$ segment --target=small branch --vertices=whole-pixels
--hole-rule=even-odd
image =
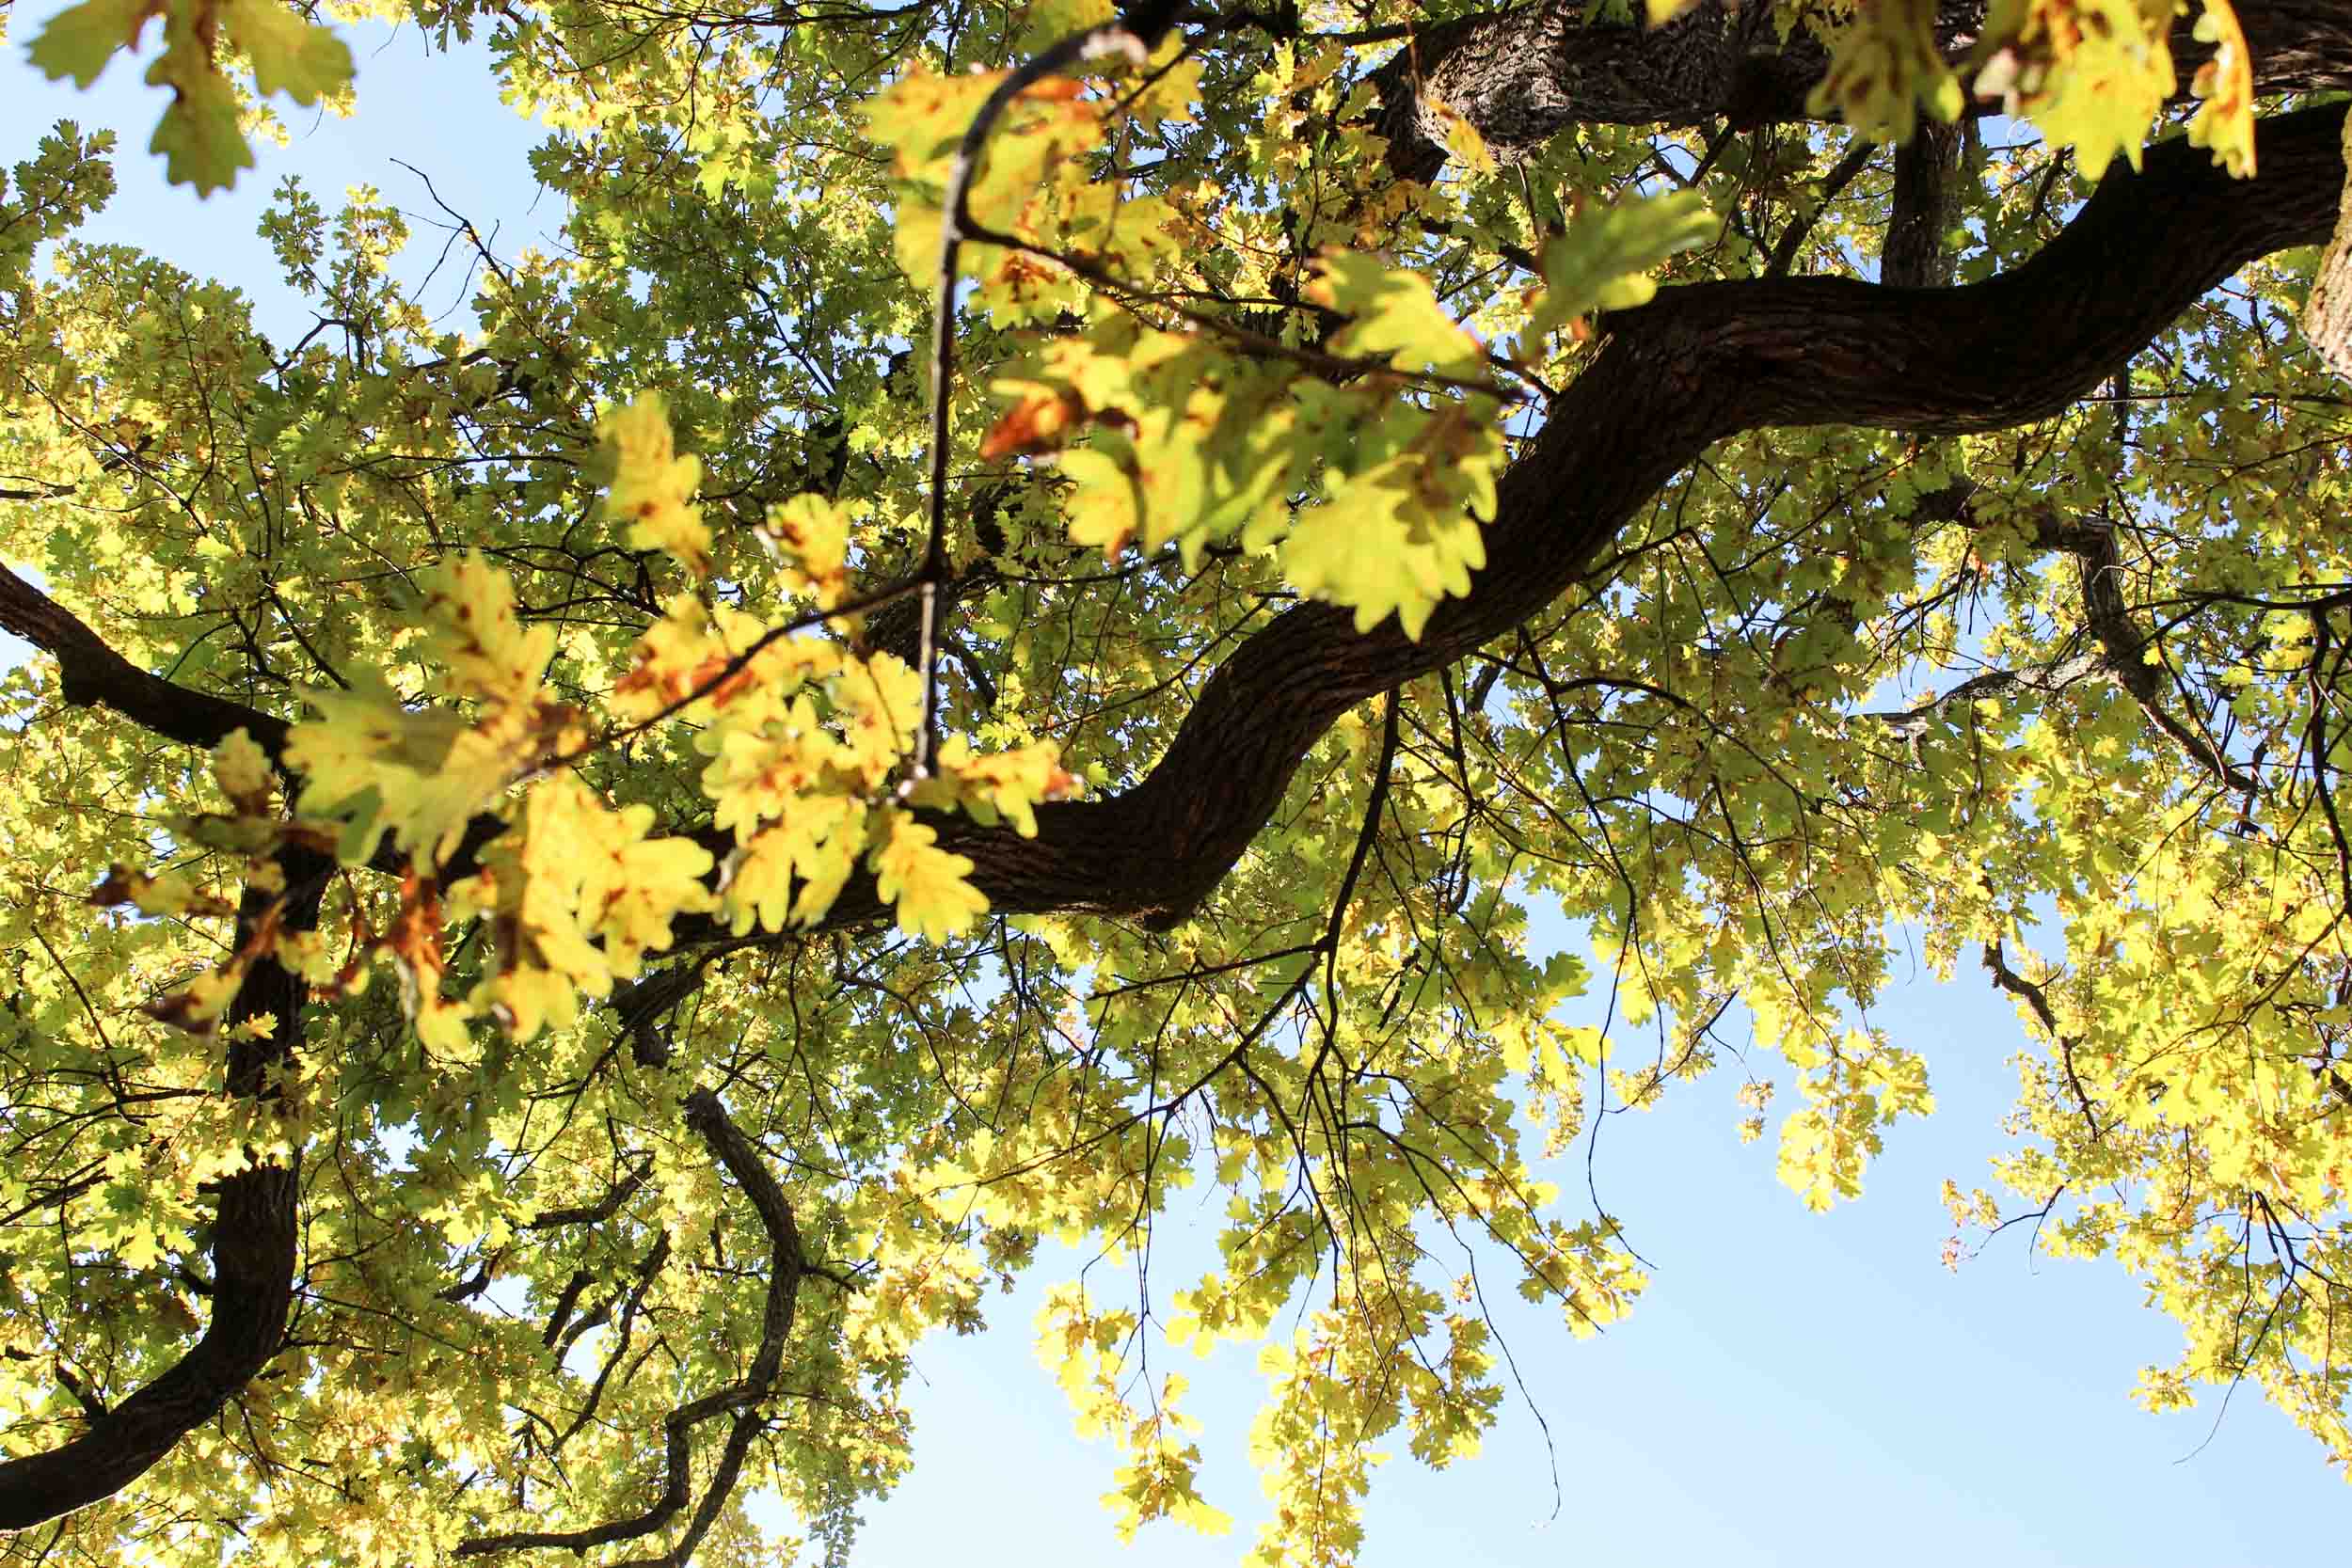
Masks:
[[[1787,277],[1804,242],[1819,217],[1872,160],[1879,150],[1875,142],[1857,136],[1840,160],[1822,180],[1817,202],[1811,214],[1792,221],[1776,245],[1762,276],[1770,278]]]
[[[748,645],[679,697],[644,720],[609,732],[545,763],[542,771],[549,772],[571,766],[596,752],[644,734],[717,690],[749,666],[764,650],[784,638],[839,618],[858,615],[891,604],[928,587],[919,576],[834,607],[811,611],[767,628]]]
[[[1854,720],[1880,722],[1902,739],[1915,740],[1925,734],[1929,721],[1963,704],[2021,690],[2053,693],[2106,670],[2106,660],[2098,654],[2083,654],[2037,669],[1986,671],[1911,708],[1857,714]]]
[[[1336,957],[1344,920],[1364,864],[1375,842],[1391,787],[1393,762],[1400,735],[1400,702],[1392,690],[1387,697],[1380,754],[1375,766],[1366,809],[1349,863],[1333,903],[1320,946],[1325,959],[1325,989],[1327,1011],[1336,1018]]]
[[[2257,782],[2238,769],[2210,739],[2191,730],[2169,711],[2156,668],[2146,659],[2153,640],[2135,622],[2122,592],[2122,568],[2112,524],[2083,530],[2080,547],[2074,550],[2079,564],[2086,625],[2099,643],[2113,677],[2137,703],[2151,722],[2175,741],[2189,759],[2211,774],[2233,795],[2249,796],[2259,788]]]
[[[721,955],[713,948],[680,965],[659,971],[616,988],[612,998],[619,1033],[629,1040],[632,1058],[640,1068],[658,1069],[668,1067],[671,1057],[670,1044],[656,1028],[660,1021],[697,990],[703,981],[707,965]]]
[[[1168,300],[1142,293],[1090,258],[1038,245],[972,222],[962,237],[1054,262],[1109,294],[1115,303],[1134,314],[1146,305],[1228,341],[1254,356],[1295,363],[1336,386],[1376,373],[1405,384],[1489,396],[1507,403],[1524,403],[1526,398],[1486,379],[1429,371],[1401,372],[1379,356],[1347,357],[1292,344]],[[1495,367],[1516,375],[1549,399],[1557,394],[1520,367],[1494,356]],[[1540,275],[1541,267],[1534,258],[1514,248],[1498,251]],[[1424,225],[1431,232],[1461,238],[1436,225]],[[1464,241],[1488,246],[1489,241]]]
[[[1105,51],[1115,39],[1129,51],[1140,52],[1134,37],[1118,21],[1070,34],[1005,76],[968,124],[954,156],[943,200],[940,256],[933,299],[926,546],[914,581],[919,597],[918,667],[923,682],[922,722],[900,790],[902,798],[930,777],[937,744],[938,711],[937,684],[939,592],[948,574],[946,505],[950,452],[950,414],[955,359],[954,294],[961,247],[978,227],[969,212],[968,196],[985,143],[1005,109],[1029,86]]]
[[[207,750],[242,726],[275,762],[282,757],[289,722],[236,702],[172,683],[131,663],[77,617],[4,565],[0,565],[0,626],[57,659],[62,679],[62,693],[69,705],[103,705],[165,738]]]
[[[923,689],[921,726],[898,793],[902,800],[930,775],[939,739],[938,685],[940,591],[949,577],[946,542],[946,496],[949,458],[949,419],[955,359],[954,294],[961,246],[983,232],[969,210],[968,196],[985,144],[1005,109],[1028,87],[1083,62],[1114,55],[1140,66],[1186,11],[1182,0],[1135,0],[1116,20],[1067,35],[1011,71],[1000,82],[965,129],[952,163],[943,202],[940,258],[934,293],[926,546],[917,578],[920,611],[918,652]]]
[[[81,1379],[60,1361],[55,1370],[58,1383],[67,1389],[92,1420],[102,1419],[108,1414],[108,1407]]]
[[[2025,1000],[2052,1040],[2066,1077],[2094,1139],[2103,1133],[2092,1103],[2076,1072],[2072,1055],[2074,1041],[2060,1033],[2042,987],[2026,979],[2007,965],[2000,940],[1985,942],[1981,960],[1998,989]]]
[[[2082,582],[2085,626],[2098,644],[2098,652],[2067,659],[2034,676],[1998,673],[1979,676],[1942,697],[1904,713],[1869,715],[1894,723],[1903,733],[1915,735],[1925,715],[1962,697],[1984,696],[2021,687],[2052,691],[2095,672],[2103,672],[2138,704],[2148,720],[2233,795],[2250,796],[2259,788],[2257,781],[2231,761],[2211,740],[2190,729],[2169,710],[2156,669],[2145,659],[2153,639],[2139,627],[2122,591],[2122,569],[2113,524],[2104,519],[2064,515],[2044,503],[2031,508],[2035,547],[2075,556]],[[1965,482],[1939,492],[1936,519],[1972,528],[1984,526],[1976,509],[1985,491]]]
[[[582,1552],[593,1547],[643,1537],[661,1528],[689,1504],[692,1479],[691,1438],[694,1427],[723,1413],[734,1413],[724,1446],[702,1497],[683,1532],[664,1554],[622,1564],[617,1568],[683,1568],[731,1496],[752,1442],[765,1423],[759,1408],[773,1389],[795,1313],[796,1292],[807,1266],[791,1208],[754,1143],[730,1120],[714,1092],[697,1088],[684,1101],[684,1118],[750,1200],[770,1241],[770,1265],[759,1342],[741,1379],[671,1410],[664,1421],[665,1481],[660,1496],[644,1513],[573,1531],[526,1531],[469,1539],[454,1547],[458,1558],[540,1547]]]
[[[582,1224],[598,1224],[610,1219],[648,1180],[652,1166],[651,1159],[645,1158],[625,1179],[614,1184],[596,1204],[546,1211],[522,1223],[520,1228],[535,1230]]]
[[[2055,1040],[2058,1036],[2058,1025],[2042,986],[2026,980],[2007,965],[2002,942],[1997,939],[1983,945],[1982,962],[1998,988],[2026,1001],[2045,1030]]]

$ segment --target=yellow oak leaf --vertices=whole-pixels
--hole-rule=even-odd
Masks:
[[[701,464],[696,456],[676,454],[665,405],[658,393],[647,393],[606,416],[598,432],[614,455],[615,467],[606,502],[608,515],[627,525],[626,541],[631,548],[664,550],[699,578],[708,574],[711,538],[699,508],[691,500],[701,483]]]
[[[895,905],[899,928],[931,942],[942,942],[959,933],[988,910],[988,899],[965,879],[975,863],[966,857],[936,848],[937,832],[907,813],[894,808],[885,812],[882,842],[871,857],[881,896]]]

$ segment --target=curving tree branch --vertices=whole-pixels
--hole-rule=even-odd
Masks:
[[[278,1354],[290,1312],[297,1260],[298,1164],[259,1160],[218,1183],[210,1255],[214,1272],[209,1325],[198,1343],[171,1367],[88,1424],[81,1434],[54,1449],[0,1462],[0,1531],[26,1528],[108,1497],[146,1472],[192,1429],[209,1419]],[[275,932],[313,927],[329,866],[325,860],[294,847],[278,858],[289,890],[283,900],[248,890],[240,904],[238,947],[254,955],[228,1016],[227,1093],[264,1101],[276,1095],[275,1071],[291,1060],[301,1039],[300,1017],[309,988],[273,956]],[[266,1016],[275,1020],[271,1033],[257,1039],[235,1026]]]
[[[0,563],[0,626],[57,659],[63,696],[70,705],[106,706],[162,737],[208,749],[243,726],[275,761],[280,756],[289,726],[287,721],[227,698],[183,686],[134,665],[79,618]]]
[[[1207,682],[1168,752],[1141,783],[1112,798],[1041,805],[1034,839],[958,817],[933,817],[943,847],[974,860],[973,882],[1000,912],[1085,911],[1136,916],[1162,929],[1180,923],[1214,890],[1274,812],[1295,768],[1326,728],[1357,704],[1462,657],[1560,598],[1655,490],[1713,441],[1756,428],[1842,423],[1935,435],[2000,429],[2060,412],[2244,262],[2280,248],[2328,240],[2344,183],[2344,108],[2331,105],[2263,120],[2261,179],[2233,182],[2179,138],[2150,150],[2142,174],[2111,173],[2068,228],[2026,264],[1967,288],[1914,291],[1837,278],[1757,278],[1668,288],[1647,306],[1610,317],[1598,350],[1500,485],[1497,515],[1486,529],[1487,565],[1467,596],[1441,605],[1416,644],[1391,622],[1359,636],[1347,611],[1315,604],[1292,610],[1244,641]],[[7,626],[58,656],[81,691],[171,738],[208,745],[239,724],[283,738],[283,721],[142,673],[12,574],[0,583]],[[822,924],[842,928],[887,916],[870,873],[856,875]],[[443,875],[454,879],[503,824],[485,816]],[[678,923],[680,943],[719,941],[726,927],[699,918]],[[2280,1],[2263,14],[2326,10]]]
[[[1983,284],[1921,292],[1835,278],[1754,279],[1667,288],[1649,305],[1608,318],[1597,353],[1499,486],[1497,515],[1486,530],[1487,564],[1468,596],[1444,603],[1414,643],[1391,621],[1359,636],[1347,611],[1315,604],[1292,610],[1243,642],[1207,682],[1168,752],[1142,783],[1117,797],[1041,806],[1035,839],[958,819],[938,819],[942,845],[975,861],[972,880],[1001,912],[1083,911],[1140,916],[1161,928],[1179,923],[1215,888],[1274,812],[1294,770],[1316,739],[1350,706],[1469,655],[1565,594],[1656,489],[1713,442],[1756,428],[1840,423],[1939,435],[2000,429],[2061,412],[2241,264],[2277,249],[2327,240],[2344,177],[2342,105],[2279,116],[2262,123],[2262,179],[2233,182],[2184,140],[2152,149],[2142,174],[2112,173],[2068,228],[2029,262]],[[845,887],[825,924],[856,925],[886,912],[869,876]]]
[[[789,1202],[751,1140],[732,1121],[713,1091],[697,1088],[684,1101],[684,1118],[750,1200],[770,1241],[770,1268],[758,1345],[741,1379],[672,1409],[664,1420],[665,1484],[654,1502],[642,1513],[581,1530],[516,1532],[466,1540],[454,1549],[458,1558],[543,1547],[582,1552],[592,1547],[643,1537],[660,1529],[688,1506],[691,1490],[691,1438],[694,1428],[718,1415],[734,1413],[720,1460],[686,1528],[666,1553],[632,1560],[618,1568],[678,1568],[688,1560],[735,1489],[744,1459],[766,1420],[759,1408],[774,1387],[795,1315],[797,1290],[808,1267]]]

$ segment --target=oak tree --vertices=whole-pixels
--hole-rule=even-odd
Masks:
[[[112,135],[63,125],[13,171],[0,213],[0,624],[37,652],[0,683],[0,1523],[55,1562],[766,1561],[748,1500],[772,1494],[830,1558],[911,1458],[901,1390],[928,1333],[971,1328],[1047,1237],[1136,1259],[1179,1189],[1216,1192],[1228,1223],[1204,1277],[1054,1290],[1038,1333],[1083,1426],[1116,1447],[1115,1518],[1217,1527],[1175,1376],[1142,1372],[1153,1345],[1260,1345],[1264,1564],[1348,1561],[1378,1448],[1440,1465],[1475,1450],[1502,1395],[1464,1245],[1582,1334],[1629,1311],[1645,1280],[1621,1226],[1538,1179],[1598,1114],[1725,1070],[1804,1203],[1854,1196],[1890,1123],[1931,1108],[1928,1063],[1865,1019],[1904,931],[1951,984],[1998,987],[2030,1039],[1996,1191],[1947,1191],[1958,1227],[2036,1221],[2038,1244],[2130,1271],[2184,1337],[2141,1391],[2156,1409],[2248,1384],[2352,1466],[2352,1315],[2351,603],[2344,148],[2352,13],[2320,0],[1556,0],[1169,5],[520,0],[82,0],[30,41],[33,66],[86,84],[143,44],[167,172],[202,191],[246,177],[284,103],[392,116],[331,25],[400,19],[490,47],[505,97],[546,129],[532,169],[565,202],[561,247],[508,253],[452,214],[479,287],[458,331],[398,282],[404,217],[366,190],[333,211],[287,180],[264,231],[316,325],[277,341],[236,290],[74,232],[111,190]],[[1580,928],[1588,958],[1530,950],[1536,909]],[[1756,1045],[1727,1068],[1717,1024],[1737,1006]]]

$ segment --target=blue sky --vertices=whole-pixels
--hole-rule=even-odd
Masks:
[[[1611,1118],[1594,1162],[1601,1196],[1654,1266],[1652,1288],[1630,1320],[1594,1340],[1573,1341],[1552,1314],[1488,1291],[1557,1456],[1563,1502],[1556,1519],[1542,1433],[1524,1404],[1509,1408],[1482,1458],[1439,1476],[1400,1459],[1382,1473],[1372,1506],[1367,1564],[1979,1564],[2277,1565],[2309,1553],[2345,1514],[2344,1490],[2283,1418],[2246,1393],[2214,1433],[2214,1407],[2163,1420],[2139,1413],[2126,1397],[2138,1366],[2171,1354],[2175,1333],[2113,1268],[2035,1259],[2014,1231],[1954,1275],[1940,1264],[1942,1177],[1977,1180],[1995,1142],[2020,1033],[2006,1006],[1965,982],[1907,986],[1874,1018],[1937,1064],[1938,1116],[1896,1130],[1860,1203],[1812,1216],[1772,1178],[1771,1144],[1739,1145],[1730,1081],[1678,1090],[1659,1112]],[[863,1560],[912,1567],[938,1546],[937,1520],[999,1517],[1020,1497],[1018,1539],[982,1538],[961,1549],[988,1564],[1093,1558],[1104,1528],[1065,1497],[1106,1486],[1108,1457],[1081,1448],[1021,1351],[955,1341],[927,1359],[922,1455],[914,1480],[874,1517]],[[1195,1379],[1195,1413],[1225,1423],[1203,1437],[1212,1500],[1247,1518],[1255,1489],[1243,1458],[1253,1378],[1241,1354],[1171,1365]],[[1133,1560],[1161,1566],[1224,1560],[1232,1554],[1182,1535],[1145,1535]],[[1014,1338],[1033,1304],[1025,1297],[993,1314]],[[1583,1181],[1581,1148],[1567,1168],[1543,1173],[1576,1193]]]
[[[1970,969],[1948,989],[1922,977],[1897,989],[1871,1020],[1929,1057],[1941,1107],[1931,1121],[1897,1127],[1860,1203],[1813,1216],[1773,1179],[1772,1143],[1738,1144],[1732,1080],[1678,1087],[1658,1112],[1608,1117],[1592,1163],[1600,1196],[1654,1266],[1651,1291],[1629,1323],[1582,1342],[1503,1285],[1488,1294],[1526,1386],[1478,1459],[1437,1476],[1400,1457],[1381,1472],[1372,1505],[1366,1564],[1569,1565],[1876,1563],[2259,1568],[2341,1550],[2352,1497],[2283,1417],[2243,1389],[2217,1429],[2217,1394],[2185,1416],[2150,1418],[2128,1401],[2137,1368],[2172,1355],[2178,1337],[2114,1267],[2039,1261],[2015,1231],[1955,1275],[1942,1267],[1941,1180],[1984,1183],[2023,1035],[2009,1006]],[[415,216],[410,276],[423,277],[440,247],[418,166],[505,252],[551,241],[562,212],[532,184],[522,158],[537,136],[496,103],[477,62],[426,61],[417,34],[354,33],[361,116],[348,122],[297,116],[292,149],[263,149],[234,194],[202,202],[165,186],[144,146],[160,104],[122,62],[88,95],[43,83],[21,57],[36,22],[18,18],[0,67],[0,160],[17,161],[58,117],[118,129],[122,192],[87,236],[136,245],[247,289],[272,332],[290,341],[310,321],[279,289],[253,225],[278,177],[298,170],[329,211],[345,184],[370,182]],[[1246,1457],[1256,1381],[1246,1353],[1167,1362],[1194,1382],[1210,1498],[1240,1520],[1223,1542],[1158,1528],[1121,1554],[1095,1497],[1109,1486],[1116,1456],[1076,1439],[1057,1391],[1029,1352],[1035,1287],[993,1303],[993,1333],[931,1341],[921,1357],[917,1468],[905,1488],[870,1513],[858,1563],[910,1568],[950,1558],[963,1568],[1095,1560],[1154,1567],[1234,1561],[1261,1506]],[[1206,1211],[1200,1233],[1167,1236],[1153,1290],[1163,1311],[1216,1217]],[[1031,1286],[1069,1276],[1085,1259],[1047,1255]],[[1547,1177],[1581,1195],[1584,1149]],[[454,273],[443,272],[432,303],[462,306]]]

